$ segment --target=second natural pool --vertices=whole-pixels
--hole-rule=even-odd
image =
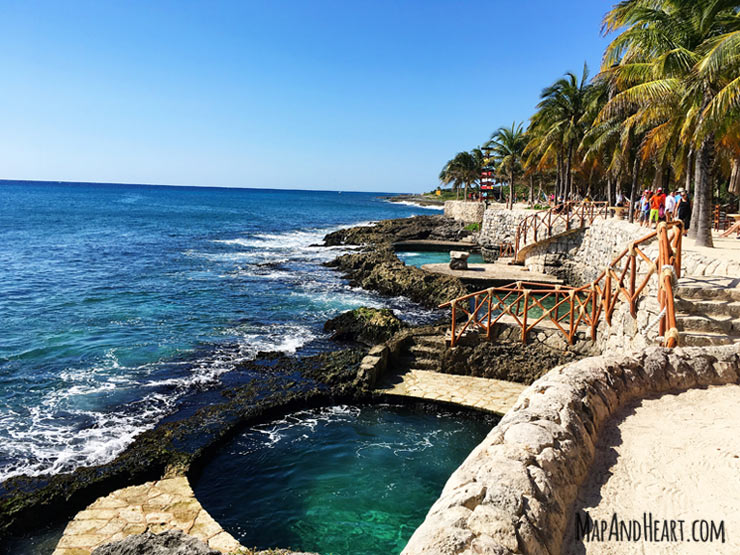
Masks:
[[[450,257],[449,252],[445,251],[400,251],[396,253],[398,258],[408,265],[419,267],[426,264],[445,263],[450,263]],[[484,261],[481,254],[472,253],[467,261],[472,264],[482,264]]]
[[[497,418],[479,413],[432,410],[393,405],[341,406],[300,412],[283,419],[248,429],[225,445],[206,466],[194,483],[195,495],[213,517],[245,546],[261,548],[280,547],[329,555],[387,555],[400,552],[439,494],[450,475],[497,422]]]

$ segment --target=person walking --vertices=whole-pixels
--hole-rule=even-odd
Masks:
[[[664,201],[664,205],[665,221],[668,222],[672,221],[675,217],[676,201],[674,195],[667,191]]]
[[[681,196],[680,201],[678,202],[676,210],[678,219],[682,221],[684,231],[684,235],[686,235],[690,226],[691,214],[692,211],[690,202],[686,191],[680,188]]]
[[[645,190],[642,194],[641,198],[639,202],[640,212],[639,224],[644,227],[649,227],[650,196],[650,190]]]
[[[650,199],[650,207],[649,222],[648,227],[651,227],[653,222],[655,222],[656,229],[665,205],[664,204],[665,197],[662,193],[662,189],[658,188],[656,192]]]

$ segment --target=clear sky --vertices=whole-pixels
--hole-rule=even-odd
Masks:
[[[190,1],[66,1],[6,0],[0,10],[0,119],[0,178],[219,186],[418,192],[436,187],[441,166],[457,152],[481,145],[497,127],[529,118],[542,88],[569,70],[579,73],[585,60],[596,72],[606,40],[600,34],[600,20],[615,0],[364,1],[280,0]]]

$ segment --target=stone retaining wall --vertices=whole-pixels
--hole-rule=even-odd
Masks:
[[[594,357],[552,370],[524,391],[515,405],[449,479],[441,495],[402,553],[406,555],[428,554],[441,555],[482,553],[499,554],[554,554],[560,552],[568,520],[578,491],[592,464],[599,432],[609,418],[630,401],[670,391],[677,392],[696,387],[740,383],[740,345],[721,347],[666,350],[656,347],[618,357]]]
[[[470,201],[446,201],[444,205],[444,216],[467,223],[482,223],[485,209],[484,202]]]
[[[482,254],[485,260],[489,262],[494,261],[498,258],[500,244],[505,243],[514,243],[516,235],[516,231],[519,224],[526,217],[535,213],[531,210],[518,209],[510,210],[500,207],[490,207],[485,212],[483,218],[479,240]]]

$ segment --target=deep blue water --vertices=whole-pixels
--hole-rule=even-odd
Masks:
[[[344,251],[314,247],[328,231],[356,223],[435,211],[387,202],[370,193],[351,193],[81,184],[61,184],[0,182],[0,481],[12,475],[67,471],[81,465],[101,463],[113,458],[139,433],[173,410],[180,396],[193,388],[214,384],[240,360],[251,358],[260,350],[314,352],[327,346],[322,324],[327,318],[357,306],[388,306],[403,310],[407,319],[423,319],[426,313],[402,299],[386,299],[348,286],[335,272],[320,265]]]
[[[494,417],[436,410],[432,413],[401,406],[341,406],[297,413],[280,420],[251,428],[237,436],[215,454],[194,484],[196,496],[207,511],[245,546],[263,548],[280,547],[325,554],[388,555],[400,553],[413,532],[421,523],[451,474],[496,423]]]

